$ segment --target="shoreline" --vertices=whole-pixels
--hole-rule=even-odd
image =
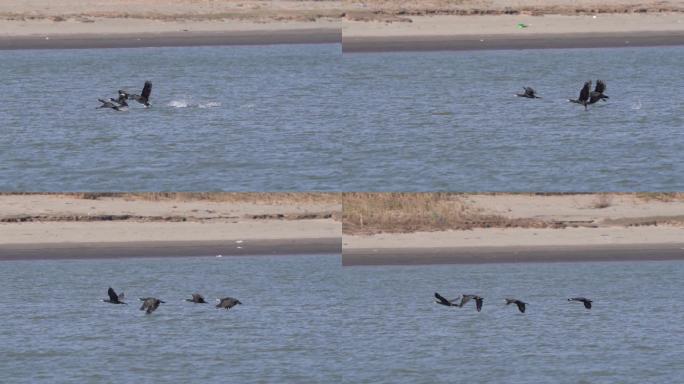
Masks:
[[[248,240],[238,243],[233,240],[203,241],[143,241],[121,242],[100,242],[17,244],[0,244],[0,261],[35,260],[94,259],[143,258],[166,257],[213,257],[220,255],[227,257],[238,256],[299,255],[322,254],[341,254],[341,238],[302,238],[300,239],[264,239]]]
[[[342,40],[341,30],[334,28],[309,28],[304,29],[279,29],[215,31],[162,32],[152,33],[119,33],[108,35],[98,33],[33,35],[0,36],[0,50],[55,49],[83,49],[116,48],[171,47],[222,46],[261,45],[299,44],[340,44]]]
[[[684,243],[673,243],[669,244],[641,244],[549,246],[481,247],[418,248],[365,248],[343,249],[342,256],[342,266],[383,266],[453,264],[478,264],[501,263],[540,262],[546,263],[557,262],[587,262],[684,260]]]
[[[676,46],[684,45],[684,31],[641,31],[637,32],[581,33],[541,33],[525,35],[497,34],[430,35],[382,36],[342,36],[342,53],[367,53],[390,52],[426,51],[503,50],[542,49],[606,48],[633,47]]]

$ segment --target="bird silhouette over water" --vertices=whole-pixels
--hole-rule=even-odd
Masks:
[[[152,88],[152,81],[145,81],[144,86],[140,95],[132,94],[122,90],[119,90],[120,99],[122,97],[124,97],[127,99],[132,99],[142,104],[146,107],[150,107],[151,105],[149,101],[150,99]]]
[[[202,295],[196,293],[192,294],[192,299],[186,299],[186,301],[196,303],[207,303]]]
[[[582,297],[576,297],[574,298],[569,298],[568,301],[573,302],[582,302],[585,308],[587,309],[591,309],[592,307],[592,300]]]
[[[110,100],[118,103],[119,104],[123,104],[127,106],[128,105],[127,102],[129,96],[126,92],[122,90],[118,90],[118,99],[110,98]]]
[[[578,99],[567,99],[571,102],[582,105],[587,109],[587,105],[589,104],[590,92],[592,82],[590,81],[586,81],[588,82],[585,82],[583,87],[580,92]]]
[[[604,81],[600,80],[597,80],[597,82],[594,91],[591,92],[588,104],[593,104],[601,100],[605,102],[605,101],[610,97],[604,94],[604,93],[606,89],[606,85]]]
[[[477,295],[463,295],[460,302],[459,307],[463,307],[464,305],[472,299],[475,300],[476,304],[476,308],[477,312],[480,312],[482,308],[483,304],[483,298]]]
[[[516,304],[518,308],[521,313],[525,313],[526,307],[526,303],[517,299],[506,298],[506,305],[512,304]]]
[[[103,299],[103,302],[111,303],[112,304],[126,304],[126,303],[122,301],[120,301],[124,299],[124,295],[123,291],[119,296],[113,289],[113,288],[109,287],[108,290],[108,299]]]
[[[458,299],[458,298],[451,300],[449,300],[440,295],[439,293],[435,292],[434,297],[435,295],[435,302],[438,304],[446,306],[454,306],[458,307],[459,305],[455,303]]]
[[[538,96],[537,96],[536,92],[533,88],[525,86],[524,88],[523,86],[524,92],[525,93],[519,93],[515,94],[519,97],[530,98],[542,98]]]
[[[218,305],[217,303],[216,308],[224,308],[227,310],[239,304],[242,304],[239,300],[231,297],[226,297],[221,299],[220,298]]]
[[[140,308],[140,310],[145,310],[146,314],[150,314],[158,308],[161,303],[165,303],[165,302],[159,299],[152,297],[148,297],[146,298],[141,298],[139,299],[143,302]]]
[[[110,101],[108,101],[101,99],[97,99],[103,104],[97,108],[99,109],[104,108],[109,108],[118,111],[125,111],[128,109],[128,105],[124,100],[124,104],[120,104],[114,99],[110,99]]]

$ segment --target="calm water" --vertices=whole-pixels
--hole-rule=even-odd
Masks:
[[[334,118],[338,105],[340,45],[249,46],[35,51],[0,51],[0,73],[2,96],[0,107],[0,190],[99,190],[219,190],[240,191],[335,190],[339,188],[342,120]],[[97,108],[97,99],[115,97],[118,89],[124,88],[139,93],[145,79],[153,80],[152,109],[146,110],[136,102],[126,114]]]
[[[342,66],[346,82],[344,104],[348,122],[345,138],[343,189],[385,191],[480,191],[485,190],[508,191],[655,191],[684,189],[684,160],[684,47],[653,48],[498,51],[409,53],[344,54]],[[611,100],[585,112],[582,107],[568,102],[567,98],[577,98],[583,82],[589,79],[606,80]],[[525,85],[533,86],[544,99],[532,100],[513,97]]]
[[[160,259],[0,262],[0,381],[4,383],[69,382],[87,383],[104,382],[140,383],[164,382],[168,383],[341,382],[346,357],[343,350],[331,341],[336,339],[345,309],[342,304],[339,256],[317,256]],[[228,311],[216,309],[213,305],[194,304],[182,301],[195,291],[203,293],[208,301],[225,296],[238,297],[244,304]],[[113,305],[101,302],[109,285],[125,292],[130,305]],[[156,296],[166,301],[150,316],[139,310],[139,296]]]
[[[412,267],[348,267],[343,272],[347,309],[342,320],[344,335],[342,351],[357,368],[346,372],[347,382],[364,383],[603,383],[676,383],[684,381],[684,350],[681,336],[684,331],[684,303],[679,296],[684,289],[684,262],[640,262],[636,263],[599,263],[452,265]],[[466,308],[448,308],[431,303],[435,290],[451,298],[463,293],[478,293],[485,298],[482,312],[476,313],[473,302]],[[502,303],[507,296],[517,297],[529,303],[526,314],[520,314],[513,305],[507,307]],[[594,300],[594,308],[587,312],[580,303],[568,303],[565,298],[581,294]]]
[[[284,45],[276,46],[33,51],[0,51],[3,102],[0,106],[0,190],[130,190],[329,191],[352,190],[395,191],[483,191],[667,191],[684,189],[684,67],[684,47],[601,49],[343,54],[339,45]],[[126,113],[95,109],[98,97],[114,96],[118,88],[138,89],[146,78],[154,81],[153,108],[145,110],[135,105]],[[576,97],[584,80],[606,79],[611,100],[587,111],[565,100]],[[544,99],[531,101],[513,96],[524,85],[534,86]]]

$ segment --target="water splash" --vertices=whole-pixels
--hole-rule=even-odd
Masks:
[[[209,102],[202,103],[198,103],[182,99],[183,100],[172,100],[166,105],[175,108],[197,108],[204,109],[209,108],[220,107],[222,103],[213,101]]]
[[[183,100],[174,100],[170,102],[166,105],[168,106],[176,108],[186,108],[190,105],[187,101]]]

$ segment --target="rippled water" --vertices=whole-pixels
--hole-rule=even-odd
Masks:
[[[0,190],[189,190],[274,191],[286,190],[465,191],[664,191],[684,189],[684,152],[684,47],[598,49],[341,54],[339,45],[282,45],[278,46],[115,49],[102,50],[0,51],[3,101],[0,105]],[[114,96],[118,88],[138,89],[146,78],[154,81],[153,108],[145,110],[135,105],[126,113],[95,109],[98,97]],[[610,101],[586,110],[565,100],[576,97],[584,80],[606,79]],[[543,99],[531,100],[514,97],[524,84],[535,87]]]
[[[337,339],[339,323],[343,315],[339,256],[317,256],[239,257],[171,259],[142,259],[0,262],[0,379],[3,383],[70,382],[163,382],[168,383],[341,382],[346,357],[337,344],[330,342]],[[244,303],[228,311],[216,309],[213,304],[195,304],[182,301],[193,292],[201,292],[211,303],[216,297],[234,296]],[[151,316],[140,312],[137,297],[156,296],[166,301]],[[125,292],[129,305],[113,305],[101,302],[109,285]]]
[[[675,262],[440,265],[413,267],[340,267],[339,256],[307,256],[38,261],[3,262],[0,266],[0,340],[0,370],[4,382],[217,382],[325,382],[370,383],[496,382],[515,383],[674,383],[684,381],[683,352],[679,335],[684,331],[684,303],[677,297],[684,288],[684,263]],[[465,308],[446,308],[432,303],[435,290],[450,298],[469,292],[485,297],[483,311],[477,314],[472,304]],[[245,303],[228,311],[182,301],[196,290],[211,299],[232,295]],[[157,296],[167,302],[149,316],[138,310],[138,296]],[[109,285],[125,292],[130,305],[120,306],[101,302]],[[527,313],[521,315],[514,306],[504,306],[503,299],[512,295],[529,303]],[[594,308],[589,311],[565,298],[580,295],[594,299]]]
[[[349,127],[345,135],[343,190],[387,191],[483,191],[659,191],[684,189],[684,163],[682,159],[684,142],[684,46],[653,48],[382,53],[368,54],[344,54],[342,67],[345,79],[344,105]],[[566,100],[578,96],[582,83],[589,79],[607,81],[610,102],[592,106],[588,112]],[[532,100],[512,96],[526,85],[533,86],[544,99]]]
[[[339,45],[298,45],[23,51],[0,51],[0,73],[2,96],[0,107],[0,190],[86,190],[90,191],[131,190],[219,190],[240,191],[335,190],[339,188],[342,120],[333,118],[338,105],[335,97],[341,81],[338,72],[341,54]],[[97,99],[115,97],[117,90],[123,88],[138,93],[145,79],[153,80],[152,108],[146,110],[135,102],[127,112],[99,109]]]
[[[649,262],[615,263],[500,264],[480,265],[445,265],[410,267],[347,267],[343,274],[346,291],[343,351],[358,365],[345,376],[349,382],[362,383],[673,383],[684,381],[684,351],[680,337],[684,329],[684,304],[678,296],[683,289],[684,262]],[[435,290],[452,299],[462,293],[479,294],[485,298],[482,312],[477,313],[472,302],[465,308],[449,308],[432,303]],[[526,313],[522,315],[513,305],[506,307],[503,300],[511,295],[529,303]],[[568,303],[565,298],[581,295],[594,299],[594,308],[588,311],[579,303]]]

